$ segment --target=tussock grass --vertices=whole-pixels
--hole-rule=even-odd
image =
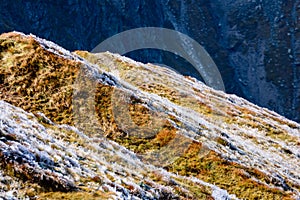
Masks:
[[[0,98],[29,112],[42,112],[55,123],[74,125],[72,100],[73,98],[74,82],[80,70],[81,63],[61,57],[43,49],[33,38],[10,34],[0,36]],[[95,96],[91,100],[95,101],[96,121],[90,122],[88,121],[83,129],[87,131],[90,137],[106,137],[115,141],[138,154],[147,154],[161,149],[177,137],[181,130],[170,123],[170,121],[176,119],[172,116],[167,116],[162,120],[158,117],[153,117],[152,111],[141,101],[132,94],[127,93],[121,89],[125,94],[126,98],[123,103],[121,98],[119,105],[127,105],[127,107],[118,106],[112,101],[114,93],[119,91],[117,87],[98,82],[95,88]],[[203,156],[200,152],[203,148],[201,142],[193,141],[189,145],[183,155],[179,155],[174,162],[163,167],[169,171],[185,176],[193,176],[216,185],[241,198],[252,199],[290,199],[292,194],[276,188],[271,188],[265,183],[272,182],[267,175],[263,174],[259,169],[250,169],[236,163],[230,162],[212,150]],[[140,77],[128,76],[135,71],[142,72],[141,67],[129,64],[121,60],[115,60],[110,56],[105,56],[114,64],[112,68],[103,64],[98,65],[104,70],[119,70],[119,76],[144,91],[157,94],[180,106],[191,108],[210,120],[221,119],[228,124],[232,123],[264,130],[272,135],[286,139],[284,133],[269,125],[256,120],[255,115],[252,111],[237,109],[245,115],[241,117],[237,111],[220,112],[204,101],[194,98],[190,95],[178,92],[175,87],[183,87],[172,83],[167,83],[165,77],[157,77],[150,71],[145,70]],[[105,192],[85,193],[78,192],[76,193],[53,193],[41,194],[40,199],[54,198],[75,199],[94,199],[109,198],[110,194]],[[190,191],[190,197],[200,198],[209,198],[211,194],[205,187],[187,182],[186,186]],[[97,58],[86,52],[76,52],[94,63],[100,62]],[[146,126],[150,123],[163,123],[157,130],[151,130]],[[143,82],[143,75],[154,78],[149,82]],[[76,141],[75,136],[69,135],[64,140]],[[192,89],[200,98],[206,98],[199,91]],[[90,112],[82,110],[81,120],[85,121],[84,116]],[[143,128],[141,132],[135,133],[136,125]],[[79,94],[78,102],[83,101],[86,96]],[[154,180],[161,181],[159,175],[152,174]],[[183,195],[183,190],[178,188],[177,193]],[[253,176],[262,182],[262,184],[252,178]],[[134,123],[127,123],[129,117]],[[170,155],[179,149],[174,148]],[[114,108],[120,112],[117,116]],[[181,121],[176,121],[179,126]],[[156,112],[157,116],[162,116]],[[225,142],[220,139],[220,143]],[[120,113],[128,113],[123,115]]]

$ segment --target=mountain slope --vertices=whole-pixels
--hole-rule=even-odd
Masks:
[[[0,33],[16,30],[36,34],[72,50],[79,49],[91,50],[104,40],[124,31],[142,27],[162,27],[181,32],[193,38],[206,49],[220,70],[227,92],[241,96],[259,105],[273,110],[290,119],[300,122],[300,72],[299,68],[300,62],[300,0],[266,0],[262,1],[256,0],[199,0],[195,1],[185,0],[155,0],[151,1],[139,0],[134,1],[128,0],[117,1],[107,0],[79,1],[62,1],[58,2],[46,1],[27,1],[15,0],[13,4],[9,1],[1,1],[0,20]],[[201,77],[193,67],[171,53],[144,49],[128,54],[131,58],[143,61],[163,64],[174,67],[179,72],[193,76],[200,79]],[[136,36],[136,41],[140,41],[144,38]]]
[[[1,173],[14,183],[16,191],[22,184],[19,195],[36,195],[41,198],[78,197],[83,194],[87,198],[119,198],[128,199],[132,196],[143,199],[204,199],[208,198],[223,199],[229,198],[262,199],[299,199],[300,183],[300,125],[266,109],[254,105],[241,98],[211,89],[195,79],[182,76],[168,69],[149,64],[143,64],[109,52],[96,54],[82,51],[71,53],[56,45],[32,35],[28,36],[20,33],[8,33],[0,35],[0,92],[1,130],[0,151]],[[2,187],[2,195],[13,195],[7,185]]]

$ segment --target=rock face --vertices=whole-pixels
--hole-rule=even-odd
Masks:
[[[300,125],[264,108],[259,107],[239,97],[214,90],[193,78],[180,75],[169,69],[150,64],[143,64],[110,52],[94,54],[84,51],[70,52],[53,43],[34,36],[14,32],[0,35],[0,172],[1,176],[0,189],[0,197],[10,199],[27,197],[45,199],[207,199],[300,199]]]
[[[204,0],[194,1],[180,0],[133,1],[122,0],[124,1],[95,1],[85,2],[79,1],[49,2],[45,1],[31,2],[16,1],[12,3],[8,1],[1,3],[0,18],[0,32],[5,32],[15,30],[34,33],[51,40],[71,50],[80,49],[87,49],[91,50],[103,40],[120,32],[134,28],[151,26],[168,28],[176,30],[188,35],[204,46],[218,66],[221,73],[228,93],[233,93],[245,98],[261,106],[266,107],[296,121],[300,122],[300,73],[299,69],[300,57],[300,41],[299,22],[300,4],[299,0],[280,0],[276,1],[266,0],[241,0],[237,1],[225,0]],[[200,78],[191,67],[181,60],[166,52],[150,51],[140,51],[128,54],[133,58],[146,62],[163,63],[173,67],[177,66],[177,71]]]

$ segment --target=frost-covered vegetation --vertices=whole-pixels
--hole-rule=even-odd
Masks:
[[[78,199],[211,199],[299,199],[300,183],[300,125],[266,109],[254,105],[241,98],[211,89],[193,78],[181,76],[169,69],[149,64],[143,64],[109,52],[96,54],[82,51],[71,53],[53,43],[36,37],[32,35],[28,36],[18,33],[8,33],[0,36],[0,100],[0,136],[0,165],[1,169],[0,196],[11,198],[23,197]]]

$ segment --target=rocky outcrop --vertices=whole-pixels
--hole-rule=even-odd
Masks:
[[[140,27],[164,27],[179,31],[188,35],[204,46],[218,66],[225,84],[227,92],[236,94],[261,106],[266,107],[296,121],[300,121],[300,89],[299,73],[300,53],[299,12],[300,5],[298,0],[261,1],[255,0],[241,0],[237,1],[225,0],[212,1],[208,0],[194,1],[178,0],[160,1],[125,1],[96,1],[86,2],[78,1],[50,2],[43,1],[33,2],[14,1],[14,3],[7,1],[2,3],[2,8],[0,12],[0,32],[5,32],[15,30],[36,34],[53,41],[71,50],[82,49],[91,50],[103,40],[123,31]],[[202,79],[188,63],[170,53],[148,50],[127,54],[131,57],[144,62],[161,63],[174,67],[179,72]]]
[[[128,58],[107,52],[95,54],[84,51],[71,53],[55,44],[32,35],[26,35],[14,32],[0,35],[0,159],[1,189],[0,196],[9,199],[29,197],[43,199],[81,199],[226,199],[299,199],[300,183],[299,171],[300,157],[300,125],[264,108],[259,107],[241,98],[211,89],[195,79],[187,76],[182,76],[167,68],[136,62]]]

